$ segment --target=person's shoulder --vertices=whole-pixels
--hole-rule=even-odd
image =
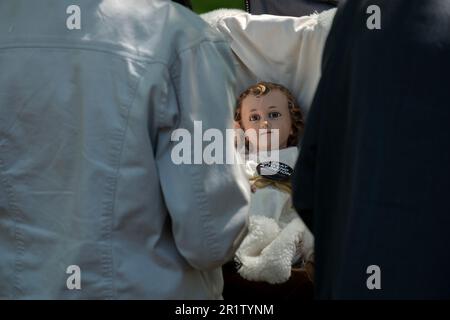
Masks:
[[[168,2],[166,10],[168,10],[167,18],[164,29],[167,31],[169,37],[176,40],[178,53],[200,45],[205,42],[216,43],[225,42],[225,40],[221,34],[209,26],[199,15],[176,3]]]
[[[104,0],[100,5],[94,6],[88,12],[95,12],[98,18],[90,36],[94,40],[102,42],[106,40],[123,46],[134,55],[161,62],[169,65],[182,51],[205,42],[217,42],[224,41],[222,37],[205,23],[198,15],[186,8],[169,0],[134,0],[132,6],[118,1]]]

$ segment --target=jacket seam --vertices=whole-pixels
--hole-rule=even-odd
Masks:
[[[203,40],[193,43],[190,45],[184,48],[179,50],[177,53],[178,56],[183,54],[186,51],[188,51],[200,46],[204,44],[205,43],[222,44],[227,45],[228,43],[226,40],[222,39],[213,40],[211,39],[203,39]]]
[[[116,204],[116,200],[117,186],[119,182],[119,176],[121,169],[123,153],[126,137],[128,131],[131,112],[135,104],[138,89],[143,80],[149,72],[149,65],[160,63],[158,62],[148,62],[146,64],[145,71],[137,81],[132,90],[132,97],[128,108],[122,104],[122,107],[125,107],[126,111],[122,116],[124,117],[125,125],[122,131],[116,133],[114,140],[119,141],[121,145],[113,149],[111,153],[118,152],[117,154],[110,154],[115,168],[116,166],[114,175],[109,178],[107,184],[107,191],[112,197],[111,201],[105,204],[105,211],[110,213],[109,218],[109,223],[105,222],[106,226],[105,236],[109,237],[109,250],[110,260],[105,254],[103,257],[102,266],[104,267],[106,274],[110,274],[111,283],[112,297],[116,299],[117,295],[115,286],[113,243],[112,239],[114,215]],[[115,156],[117,156],[117,163],[114,163]]]
[[[200,214],[202,225],[205,230],[206,239],[209,241],[209,245],[204,243],[201,245],[206,247],[205,249],[211,248],[211,251],[214,257],[213,262],[219,261],[219,250],[217,245],[218,241],[215,241],[215,232],[209,230],[214,230],[214,224],[211,224],[212,219],[208,209],[208,201],[204,190],[201,186],[201,180],[199,176],[195,170],[197,166],[194,164],[192,168],[188,168],[187,170],[192,177],[194,182],[194,190],[195,198],[201,210]],[[174,81],[173,76],[170,71],[169,74],[174,90],[177,101],[177,105],[179,114],[178,122],[180,122],[182,117],[181,111],[183,102],[179,99],[178,95],[178,91]],[[175,129],[179,127],[179,123],[176,123]],[[209,252],[207,249],[205,252]]]
[[[213,220],[210,213],[208,202],[208,200],[205,194],[204,190],[201,186],[201,180],[199,174],[194,170],[189,170],[195,182],[194,187],[195,192],[197,201],[201,210],[201,217],[202,225],[205,229],[205,233],[208,243],[204,243],[201,245],[205,246],[205,249],[210,249],[207,247],[210,247],[213,258],[213,262],[219,262],[219,250],[216,244],[219,243],[215,237],[214,226],[211,222]],[[197,169],[196,165],[194,165],[193,169]],[[209,253],[209,250],[204,251]]]
[[[20,275],[19,275],[22,270],[22,263],[21,258],[23,257],[25,249],[23,235],[20,231],[19,225],[22,221],[21,212],[17,204],[16,198],[11,185],[8,180],[5,174],[1,174],[1,181],[4,186],[7,196],[8,205],[11,210],[11,216],[14,223],[14,241],[15,251],[13,279],[13,288],[14,288],[12,296],[15,298],[19,297],[22,290],[20,282]],[[4,168],[4,160],[0,157],[0,173],[2,173]],[[5,144],[0,144],[0,150],[5,148]]]
[[[175,62],[181,58],[179,57],[185,53],[185,52],[190,51],[199,47],[205,43],[219,44],[227,46],[228,42],[227,41],[222,39],[218,40],[204,39],[204,40],[194,43],[187,47],[180,50],[176,53],[176,58],[175,58],[173,63],[170,64],[170,73],[172,73],[172,68],[174,68],[176,64]]]
[[[148,55],[142,56],[137,55],[130,52],[125,48],[119,49],[121,52],[114,51],[106,49],[79,45],[69,45],[65,46],[57,45],[44,45],[32,44],[28,45],[24,44],[25,45],[0,45],[0,50],[23,49],[52,49],[71,50],[75,49],[85,51],[97,52],[102,53],[109,54],[114,56],[119,57],[125,60],[130,59],[137,62],[150,63],[158,63],[162,64],[167,65],[167,61]]]

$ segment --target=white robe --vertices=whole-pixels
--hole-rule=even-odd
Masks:
[[[305,261],[312,259],[314,238],[312,234],[298,215],[292,205],[291,195],[271,185],[263,188],[259,188],[251,195],[250,204],[250,216],[249,231],[236,253],[236,259],[241,265],[238,271],[241,276],[247,280],[264,281],[271,283],[281,283],[287,281],[290,277],[292,264],[301,259]],[[293,169],[298,156],[298,149],[294,147],[279,150],[279,161],[288,165]],[[256,170],[257,162],[249,159],[246,163],[246,173],[249,180],[259,175]],[[264,157],[260,162],[265,161]]]
[[[238,93],[259,81],[268,81],[282,84],[293,92],[304,113],[307,114],[313,98],[321,73],[322,52],[337,9],[332,9],[308,16],[296,17],[269,15],[253,15],[240,10],[220,9],[202,15],[202,18],[223,35],[229,43],[236,58],[235,62],[238,74],[236,89]]]

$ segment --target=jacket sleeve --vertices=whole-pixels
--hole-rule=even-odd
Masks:
[[[233,58],[225,42],[216,42],[205,41],[195,46],[179,52],[177,60],[171,67],[170,72],[171,83],[166,103],[161,104],[161,126],[158,133],[156,154],[161,187],[171,219],[173,236],[180,254],[196,269],[204,270],[218,267],[231,259],[247,231],[249,190],[242,166],[238,165],[226,164],[226,150],[235,159],[234,139],[226,139],[226,129],[233,128],[232,119],[232,110],[235,99],[234,84]],[[205,140],[211,141],[202,142],[202,133],[205,133]],[[215,163],[211,163],[211,156],[216,156]],[[215,152],[210,152],[215,145]]]

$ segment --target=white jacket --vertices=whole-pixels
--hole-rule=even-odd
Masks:
[[[167,0],[137,0],[129,1],[107,0],[76,0],[81,12],[81,29],[67,29],[67,20],[75,11],[66,12],[69,2],[56,0],[1,0],[0,8],[0,299],[101,299],[147,299],[221,299],[223,281],[220,266],[232,257],[246,230],[249,191],[244,174],[238,167],[226,165],[175,165],[171,158],[172,147],[171,134],[175,128],[184,128],[193,133],[193,120],[203,121],[203,130],[232,128],[233,103],[235,98],[231,53],[227,43],[192,12]],[[81,290],[67,285],[70,276],[73,264],[81,269]]]

